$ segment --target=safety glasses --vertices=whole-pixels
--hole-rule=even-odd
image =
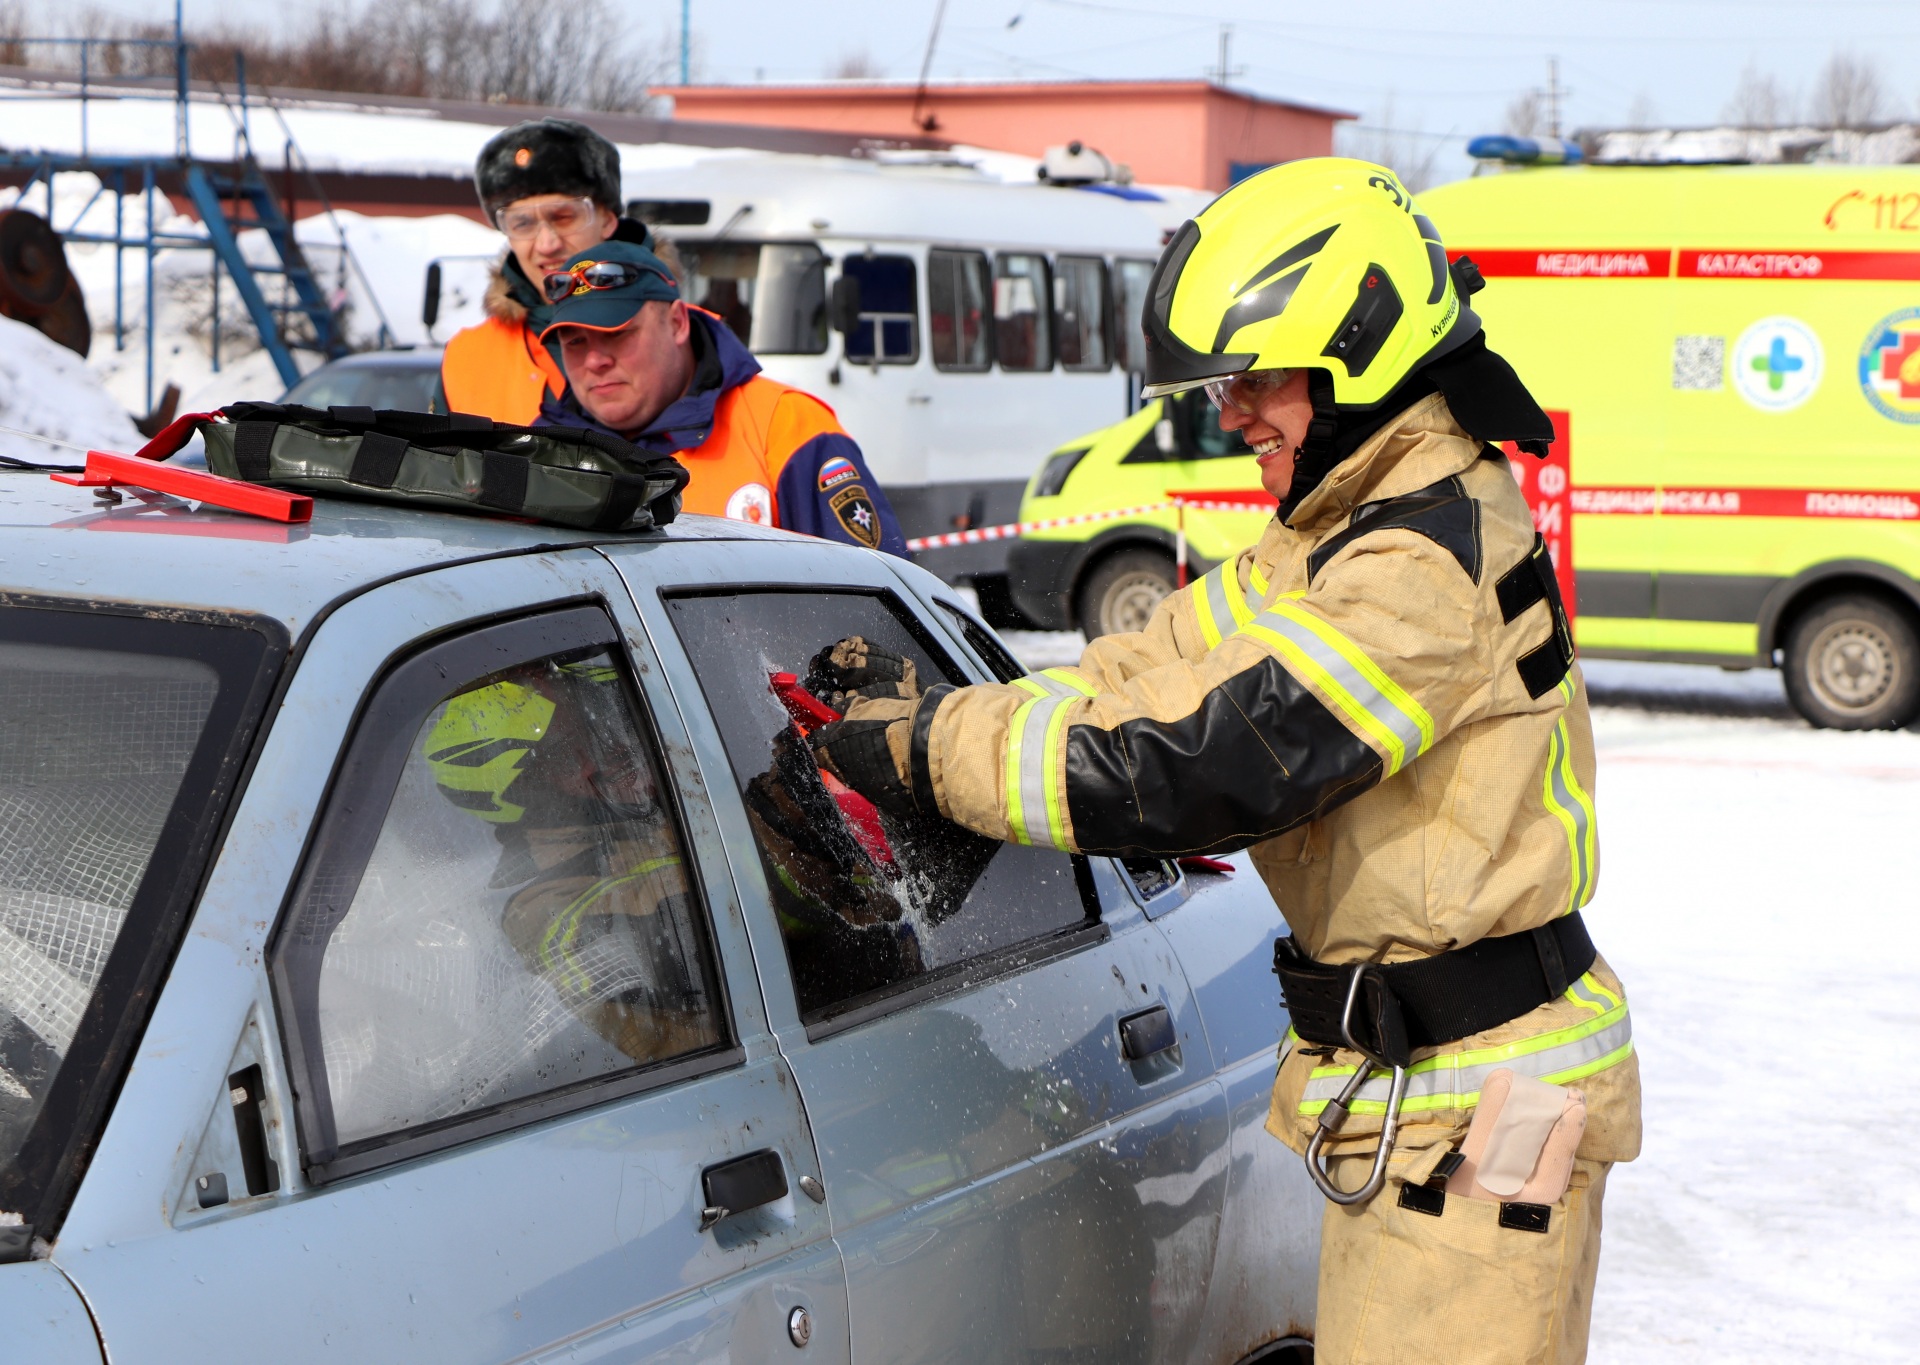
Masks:
[[[562,238],[592,223],[598,211],[598,205],[589,197],[580,197],[536,206],[510,205],[495,212],[495,225],[512,241],[523,241],[533,238],[544,223]]]
[[[544,277],[543,292],[547,303],[556,304],[575,293],[619,288],[636,283],[646,272],[643,267],[626,262],[611,261],[607,262],[583,262],[566,271],[550,273]]]
[[[1276,369],[1249,371],[1207,383],[1204,387],[1205,393],[1216,409],[1223,412],[1231,409],[1247,416],[1255,416],[1255,405],[1261,398],[1286,384],[1293,374],[1292,369]]]

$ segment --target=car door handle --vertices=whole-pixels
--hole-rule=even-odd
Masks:
[[[1164,1006],[1156,1006],[1151,1009],[1122,1018],[1119,1022],[1119,1030],[1124,1054],[1129,1060],[1140,1061],[1171,1049],[1177,1045],[1177,1035],[1169,1010]]]
[[[744,1156],[705,1168],[701,1176],[704,1201],[700,1226],[703,1231],[711,1228],[723,1219],[776,1201],[788,1195],[789,1187],[782,1160],[774,1149],[763,1149]]]

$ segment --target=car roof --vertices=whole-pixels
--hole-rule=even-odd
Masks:
[[[425,369],[438,369],[442,363],[443,347],[431,346],[350,353],[331,361],[320,369],[356,368]],[[319,373],[318,369],[309,373]]]
[[[295,637],[330,603],[382,580],[482,557],[608,543],[663,543],[697,540],[788,539],[790,533],[707,516],[684,516],[665,529],[643,533],[588,532],[512,520],[316,496],[311,522],[292,526],[126,490],[119,506],[106,506],[88,489],[64,485],[30,472],[0,472],[0,605],[12,597],[73,599],[203,611],[255,613],[280,620]]]

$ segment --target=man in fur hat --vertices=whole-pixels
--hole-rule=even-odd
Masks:
[[[567,387],[556,349],[539,342],[552,312],[539,287],[546,274],[563,270],[570,256],[612,238],[651,247],[646,226],[620,216],[620,156],[612,143],[579,122],[550,118],[510,126],[486,143],[476,163],[475,186],[489,221],[507,236],[510,248],[485,297],[486,321],[455,334],[445,347],[441,378],[444,408],[519,425],[532,424],[549,394],[557,398]]]

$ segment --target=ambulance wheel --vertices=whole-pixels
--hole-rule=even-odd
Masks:
[[[1890,604],[1869,596],[1842,596],[1816,604],[1792,624],[1786,642],[1784,671],[1786,691],[1794,707],[1815,727],[1857,730],[1891,728],[1907,724],[1920,709],[1920,642],[1911,619]]]
[[[1172,557],[1151,549],[1126,549],[1102,559],[1087,576],[1079,591],[1076,603],[1078,622],[1089,641],[1104,635],[1133,632],[1144,629],[1158,604],[1175,589],[1175,571]]]

